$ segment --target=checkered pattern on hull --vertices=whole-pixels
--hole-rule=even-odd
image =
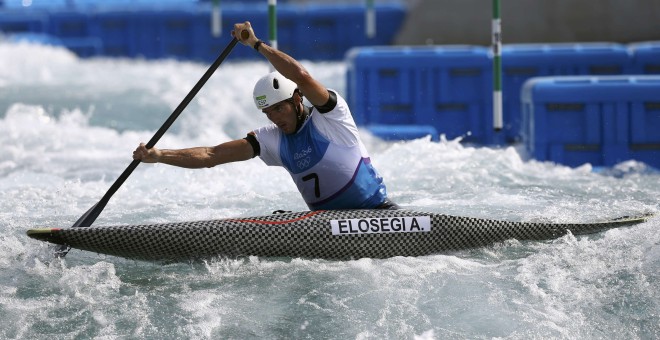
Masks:
[[[610,228],[638,223],[643,219],[631,219],[599,223],[579,224],[563,224],[512,222],[399,210],[346,210],[340,211],[301,212],[242,218],[145,225],[132,225],[61,229],[52,235],[74,248],[135,259],[150,260],[182,260],[223,256],[231,257],[252,255],[267,257],[294,257],[336,259],[365,258],[384,258],[396,256],[418,256],[439,253],[445,251],[479,247],[509,239],[528,240],[543,240],[559,237],[569,230],[575,234],[591,233]],[[407,216],[431,216],[431,232],[421,232],[337,235],[332,234],[330,220],[347,219],[402,217]]]

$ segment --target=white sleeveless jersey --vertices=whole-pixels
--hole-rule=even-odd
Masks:
[[[386,188],[382,179],[372,165],[365,147],[359,137],[358,130],[346,102],[341,96],[337,95],[337,103],[334,109],[321,115],[314,107],[310,111],[310,116],[297,133],[287,136],[274,123],[254,131],[260,146],[260,157],[268,166],[283,166],[290,174],[308,206],[312,210],[349,209],[361,209],[376,208],[386,200]]]

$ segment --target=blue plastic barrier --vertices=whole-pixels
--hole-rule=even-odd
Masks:
[[[196,0],[35,0],[31,1],[19,0],[4,0],[4,7],[11,9],[50,9],[59,10],[66,9],[70,10],[77,9],[85,9],[83,10],[96,9],[121,8],[128,9],[143,8],[148,7],[152,8],[179,7],[189,5],[195,5],[200,1]]]
[[[67,0],[46,0],[48,1],[39,0],[33,1],[29,6],[25,6],[25,0],[3,0],[5,8],[12,9],[17,9],[36,8],[40,9],[49,8],[62,8],[67,6]]]
[[[107,56],[128,57],[189,59],[208,62],[214,60],[230,39],[230,32],[234,23],[249,20],[261,38],[268,40],[268,8],[266,0],[262,5],[234,2],[221,5],[223,36],[214,38],[211,31],[211,3],[192,0],[106,0],[75,0],[63,2],[59,0],[49,5],[18,6],[16,0],[9,4],[12,8],[0,12],[0,31],[8,33],[24,32],[47,33],[62,39],[73,38],[79,47],[86,37],[95,42],[82,53],[86,56],[97,51]],[[391,43],[405,16],[405,8],[400,2],[375,5],[377,25],[376,36],[367,39],[364,32],[365,4],[336,4],[314,5],[288,4],[278,5],[278,48],[300,59],[323,60],[340,60],[350,47],[362,45],[386,45]],[[256,59],[260,57],[256,52],[237,48],[229,57],[235,59]]]
[[[193,11],[181,9],[174,10],[146,11],[94,11],[88,18],[88,26],[89,36],[101,40],[103,48],[103,55],[121,57],[137,57],[151,59],[161,58],[196,59],[194,46],[195,42],[195,36],[196,18]]]
[[[596,165],[610,166],[622,161],[633,159],[644,162],[655,167],[660,167],[660,76],[602,76],[598,77],[580,76],[578,77],[542,77],[530,79],[525,83],[522,91],[523,111],[523,133],[526,149],[530,156],[538,160],[547,160],[573,166],[589,163]]]
[[[103,42],[98,38],[94,37],[83,37],[81,38],[61,38],[62,45],[77,55],[81,57],[92,57],[102,55],[104,50],[103,46]]]
[[[297,8],[291,19],[295,23],[290,33],[291,39],[290,44],[296,47],[290,52],[298,56],[303,55],[307,58],[317,60],[340,60],[351,47],[358,46],[390,45],[403,22],[405,15],[405,11],[402,5],[392,4],[385,4],[376,6],[376,35],[372,38],[367,37],[365,33],[365,9],[364,5],[336,4],[330,5],[313,5]],[[305,43],[292,44],[298,41]],[[283,42],[287,40],[282,37]]]
[[[18,33],[45,33],[48,23],[48,13],[41,11],[33,11],[14,10],[10,11],[0,11],[0,31],[7,34]]]
[[[439,141],[439,135],[437,131],[433,126],[427,125],[388,125],[372,124],[365,127],[374,135],[384,140],[390,141],[397,140],[409,140],[422,138],[430,136],[432,141]]]
[[[24,42],[38,44],[43,45],[60,46],[64,46],[62,40],[58,38],[51,35],[40,33],[33,33],[30,32],[26,33],[19,33],[13,34],[7,39],[12,42]]]
[[[505,137],[508,142],[520,141],[521,116],[520,103],[521,88],[525,81],[533,77],[546,76],[573,75],[616,75],[628,73],[631,69],[631,62],[628,50],[624,45],[609,43],[576,43],[562,44],[514,44],[504,45],[502,49],[502,66],[503,114]]]
[[[148,59],[163,58],[194,59],[193,43],[194,37],[194,23],[196,18],[191,11],[181,10],[161,10],[135,15],[133,19],[134,21],[136,45],[138,54]]]
[[[378,47],[356,48],[347,53],[347,98],[357,124],[384,124],[399,125],[403,124],[430,125],[449,138],[465,137],[464,141],[486,144],[492,143],[494,136],[492,129],[492,71],[487,49],[483,47],[471,46],[437,46],[433,47]]]
[[[65,8],[78,8],[101,7],[116,6],[114,7],[138,6],[142,7],[147,6],[159,7],[166,6],[176,6],[203,3],[213,3],[213,0],[34,0],[30,2],[23,0],[0,0],[0,7],[11,8],[23,8],[27,7],[34,8],[56,8],[60,9]],[[221,5],[236,3],[248,3],[252,5],[265,3],[268,0],[222,0]],[[295,3],[295,1],[283,0],[278,0],[279,5],[286,3]]]
[[[200,8],[194,11],[194,18],[192,34],[190,41],[191,47],[193,51],[193,59],[207,62],[215,60],[219,54],[226,46],[229,41],[231,32],[234,23],[246,21],[250,21],[253,28],[261,39],[267,40],[268,34],[267,8],[264,6],[252,6],[250,10],[242,6],[225,6],[222,11],[222,35],[219,37],[213,37],[211,30],[211,17],[209,8]],[[252,49],[246,48],[242,46],[237,46],[228,57],[229,60],[239,60],[260,58],[260,55]],[[287,13],[287,10],[283,9],[277,12],[280,18]]]
[[[652,41],[650,42],[637,43],[629,45],[632,58],[632,68],[631,73],[638,74],[660,74],[660,41]]]
[[[89,26],[90,24],[89,15],[78,11],[54,11],[49,14],[48,19],[47,32],[52,35],[62,38],[68,38],[73,37],[77,38],[88,37],[90,34]]]
[[[124,12],[114,11],[112,12],[103,12],[91,13],[89,20],[89,31],[91,36],[97,37],[103,41],[103,55],[115,57],[136,57],[138,54],[134,39],[135,33],[134,22],[130,12]]]

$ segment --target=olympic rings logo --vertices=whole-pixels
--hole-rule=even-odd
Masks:
[[[298,160],[296,163],[299,169],[304,169],[309,167],[310,166],[311,158],[309,157],[305,157],[305,158]]]

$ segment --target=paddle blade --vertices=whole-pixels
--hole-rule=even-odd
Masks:
[[[173,123],[208,80],[228,55],[237,43],[237,38],[233,38],[227,46],[190,91],[166,121],[146,145],[147,148],[152,148]],[[91,226],[103,210],[110,199],[140,163],[140,160],[133,160],[130,164],[113,184],[100,201],[91,208],[75,222],[72,228]],[[70,247],[63,245],[56,251],[56,256],[60,257],[64,257],[67,253]],[[240,36],[244,37],[246,32],[249,37],[249,32],[243,31]]]
[[[103,199],[97,203],[93,206],[78,219],[72,226],[72,228],[81,227],[90,227],[91,225],[96,219],[103,210],[108,200]],[[62,244],[57,246],[53,256],[60,258],[65,257],[71,248],[66,244]]]
[[[107,203],[102,200],[93,206],[78,219],[72,226],[73,228],[80,227],[89,227],[96,219],[100,214],[104,208]]]

